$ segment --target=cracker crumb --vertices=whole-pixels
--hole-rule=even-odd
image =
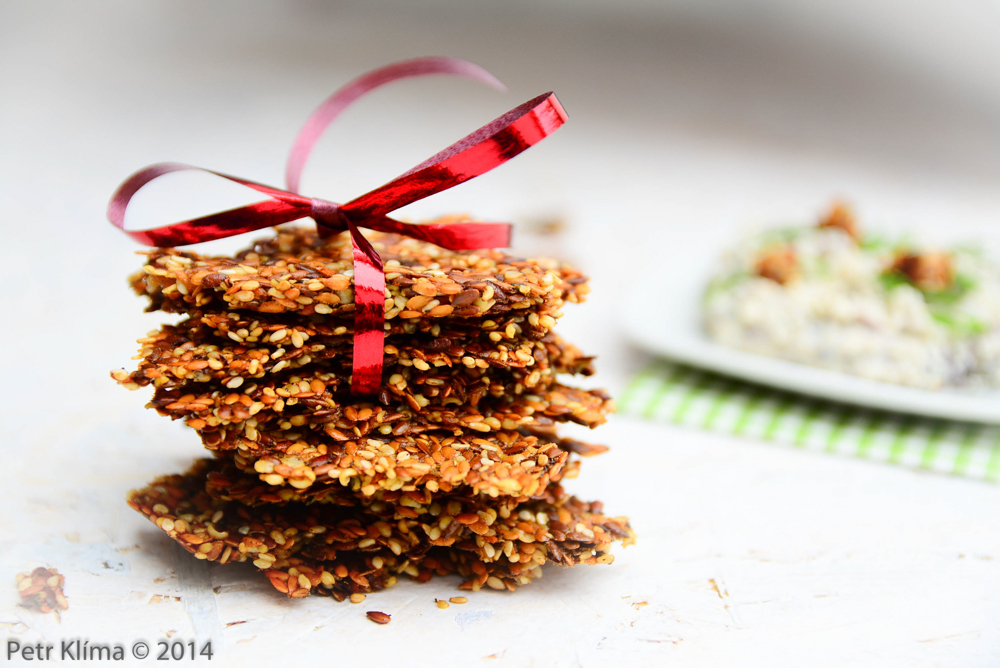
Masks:
[[[43,613],[63,611],[68,610],[68,602],[63,592],[65,578],[54,568],[37,567],[29,574],[19,573],[15,576],[22,605]]]

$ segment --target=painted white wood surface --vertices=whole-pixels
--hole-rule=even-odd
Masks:
[[[3,10],[0,199],[4,229],[0,269],[4,337],[0,407],[4,427],[0,564],[0,635],[25,643],[77,638],[128,645],[137,640],[214,638],[217,665],[324,662],[343,664],[575,665],[780,666],[991,666],[1000,661],[1000,487],[616,418],[593,436],[613,451],[586,463],[571,489],[632,517],[640,539],[609,567],[548,571],[542,580],[513,594],[477,593],[466,604],[439,611],[432,600],[457,594],[457,580],[402,584],[359,605],[282,598],[249,567],[217,567],[193,560],[124,504],[124,494],[160,474],[182,470],[202,452],[184,429],[142,409],[146,394],[117,389],[106,373],[129,362],[135,338],[165,319],[128,294],[123,278],[139,264],[134,245],[103,222],[103,207],[113,187],[132,170],[156,160],[181,160],[279,184],[286,146],[312,105],[352,74],[394,58],[443,51],[480,60],[512,85],[506,97],[456,81],[403,85],[344,121],[368,129],[376,119],[400,128],[403,104],[421,133],[365,138],[346,127],[335,129],[306,174],[306,187],[320,197],[350,195],[402,171],[465,131],[551,86],[572,113],[567,128],[511,165],[415,208],[414,215],[465,209],[487,218],[566,217],[572,235],[560,244],[522,235],[520,243],[565,255],[593,273],[596,291],[586,306],[568,309],[562,333],[600,356],[598,382],[616,391],[642,358],[627,347],[616,326],[620,291],[668,289],[630,284],[628,270],[635,262],[657,262],[659,245],[683,240],[685,225],[718,225],[720,240],[741,223],[812,214],[834,193],[848,193],[889,227],[909,221],[932,235],[944,219],[994,244],[1000,196],[964,171],[903,156],[870,161],[779,141],[751,123],[728,127],[714,111],[700,128],[697,108],[727,108],[727,88],[705,84],[699,43],[663,47],[654,31],[620,22],[545,15],[534,26],[519,14],[494,22],[496,9],[475,17],[454,11],[423,19],[398,8],[382,16],[362,10],[204,8],[189,2],[180,14],[166,3],[34,3]],[[64,572],[70,608],[59,621],[17,607],[14,574],[44,564]],[[644,61],[646,52],[664,59],[670,86],[661,88],[617,75],[639,62],[648,76],[660,65]],[[197,189],[184,205],[157,201],[159,218],[202,213],[217,200]],[[641,105],[602,102],[587,80],[636,94]],[[371,624],[362,613],[375,609],[394,615],[385,628]],[[764,70],[743,59],[750,87]],[[931,145],[984,146],[938,138]],[[782,86],[761,80],[770,97]]]

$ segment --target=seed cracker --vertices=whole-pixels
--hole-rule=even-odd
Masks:
[[[463,589],[477,591],[484,586],[496,589],[512,590],[542,576],[542,567],[502,561],[484,564],[453,548],[433,548],[425,554],[408,554],[403,558],[396,558],[391,553],[383,557],[366,555],[361,559],[339,555],[335,561],[320,561],[305,557],[294,557],[263,572],[275,588],[293,598],[300,598],[310,595],[330,596],[340,602],[353,595],[369,593],[393,586],[398,582],[398,575],[408,576],[421,583],[429,582],[433,577],[459,574],[468,579],[459,586]]]
[[[446,385],[430,385],[426,381],[435,377],[418,374],[409,381],[401,377],[391,392],[384,388],[380,398],[385,404],[357,397],[345,397],[336,391],[341,377],[315,369],[304,369],[278,383],[274,380],[235,385],[231,388],[210,384],[174,389],[157,388],[148,406],[173,419],[184,419],[188,425],[200,432],[207,446],[234,447],[241,441],[257,441],[260,432],[309,430],[339,441],[369,434],[396,435],[442,429],[456,431],[467,430],[485,433],[502,429],[510,430],[525,426],[546,427],[559,422],[573,422],[593,428],[603,423],[615,408],[613,400],[601,390],[582,390],[545,379],[532,389],[498,385],[498,397],[493,394],[493,385],[454,373]]]
[[[338,555],[334,561],[321,561],[306,557],[293,557],[264,571],[266,577],[276,589],[292,598],[300,598],[310,595],[329,596],[338,601],[343,601],[354,595],[370,593],[394,586],[398,581],[398,576],[407,576],[421,583],[429,582],[433,577],[460,574],[468,579],[460,587],[469,590],[477,590],[488,581],[492,587],[512,590],[542,576],[541,567],[499,562],[480,564],[451,548],[435,548],[424,554],[408,554],[398,558],[391,554]]]
[[[541,480],[532,495],[511,492],[490,496],[488,491],[477,490],[468,485],[454,486],[446,485],[444,490],[439,483],[433,492],[424,486],[408,483],[397,489],[382,488],[361,490],[361,485],[317,484],[301,489],[288,485],[272,485],[234,465],[231,457],[217,454],[217,462],[210,467],[206,476],[206,490],[213,499],[236,502],[252,506],[293,503],[323,503],[364,508],[373,514],[382,517],[392,514],[392,519],[411,519],[430,512],[430,507],[446,494],[451,497],[461,496],[470,500],[489,498],[493,507],[499,511],[501,506],[511,509],[518,504],[533,500],[557,501],[558,481],[577,477],[580,461],[568,458],[560,471],[554,473],[549,469],[547,480]]]
[[[308,435],[291,434],[292,438],[276,437],[264,433],[253,449],[242,446],[231,454],[232,461],[242,472],[259,474],[260,480],[276,487],[287,485],[300,490],[316,485],[340,484],[369,497],[381,489],[397,490],[407,486],[447,492],[465,484],[475,493],[532,497],[544,490],[548,483],[563,478],[569,454],[554,444],[515,432],[501,431],[489,434],[426,432],[395,437],[367,437],[339,442]]]
[[[208,306],[273,313],[340,315],[354,311],[352,245],[346,232],[323,240],[315,232],[302,227],[279,227],[275,236],[257,241],[234,257],[201,256],[193,252],[174,249],[158,249],[148,252],[146,266],[130,280],[136,293],[151,298],[150,310],[181,312]],[[565,302],[581,302],[588,290],[586,278],[574,269],[545,260],[520,260],[493,249],[475,253],[449,251],[432,244],[390,234],[371,233],[366,235],[383,260],[386,283],[386,319],[403,318],[486,317],[526,308],[537,313],[544,326],[550,329]]]
[[[324,336],[307,327],[287,327],[263,333],[256,344],[215,337],[215,331],[199,320],[187,320],[177,325],[166,325],[139,340],[138,369],[125,375],[112,374],[121,384],[131,386],[179,387],[192,383],[220,382],[225,385],[238,379],[240,383],[294,370],[312,364],[326,372],[339,374],[338,379],[348,386],[353,362],[353,340],[346,335]],[[519,382],[533,388],[541,378],[556,373],[592,375],[591,358],[584,356],[580,350],[551,333],[541,340],[519,339],[495,342],[484,336],[463,340],[424,336],[390,337],[385,343],[383,363],[387,389],[393,390],[402,379],[392,380],[395,374],[402,374],[402,378],[424,375],[430,379],[439,370],[495,371],[512,370],[510,386]]]
[[[515,563],[540,566],[547,561],[569,566],[579,563],[611,563],[610,547],[614,541],[632,542],[633,535],[626,519],[603,516],[600,502],[587,503],[560,493],[556,502],[534,501],[498,511],[482,500],[470,500],[460,495],[443,499],[423,517],[387,521],[356,508],[316,504],[294,504],[252,508],[243,504],[213,500],[206,491],[206,478],[212,460],[200,460],[187,474],[161,477],[146,489],[130,493],[127,502],[198,558],[226,563],[248,561],[263,569],[284,565],[291,557],[302,556],[320,561],[334,561],[343,553],[387,550],[397,557],[425,554],[432,547],[448,547],[475,555],[475,561]]]
[[[243,343],[258,343],[270,338],[271,334],[281,329],[296,330],[311,337],[347,337],[353,340],[355,322],[352,315],[336,316],[332,315],[272,314],[249,311],[218,311],[195,309],[186,312],[190,319],[200,321],[215,332],[217,337]],[[385,322],[385,336],[390,337],[417,337],[421,336],[458,341],[473,340],[483,334],[495,343],[520,337],[540,341],[550,330],[541,324],[537,314],[520,310],[485,318],[396,318]]]

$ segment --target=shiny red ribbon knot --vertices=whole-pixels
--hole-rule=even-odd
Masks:
[[[349,230],[353,247],[355,299],[355,330],[351,392],[360,395],[374,395],[380,390],[383,364],[385,279],[381,258],[358,228],[390,232],[430,242],[451,250],[469,250],[509,246],[510,224],[498,223],[410,224],[386,217],[388,213],[480,175],[509,160],[555,131],[568,117],[553,93],[546,93],[520,105],[384,185],[344,204],[297,195],[302,168],[319,136],[346,107],[367,92],[393,81],[421,75],[444,74],[469,78],[503,89],[503,85],[487,71],[469,62],[451,58],[422,58],[396,63],[362,75],[333,94],[309,117],[296,139],[286,167],[287,191],[235,177],[178,163],[157,163],[138,171],[121,184],[110,200],[107,214],[110,222],[137,241],[150,246],[173,247],[220,239],[308,217],[313,218],[322,237]],[[205,171],[261,192],[271,199],[227,211],[143,231],[125,230],[124,213],[133,195],[146,184],[164,174],[185,170]]]

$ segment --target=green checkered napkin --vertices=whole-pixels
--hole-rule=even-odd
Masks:
[[[675,364],[658,363],[640,372],[630,383],[618,402],[620,413],[691,427],[778,442],[804,449],[844,454],[871,460],[995,482],[1000,478],[1000,427],[922,418],[875,411],[787,393]]]

